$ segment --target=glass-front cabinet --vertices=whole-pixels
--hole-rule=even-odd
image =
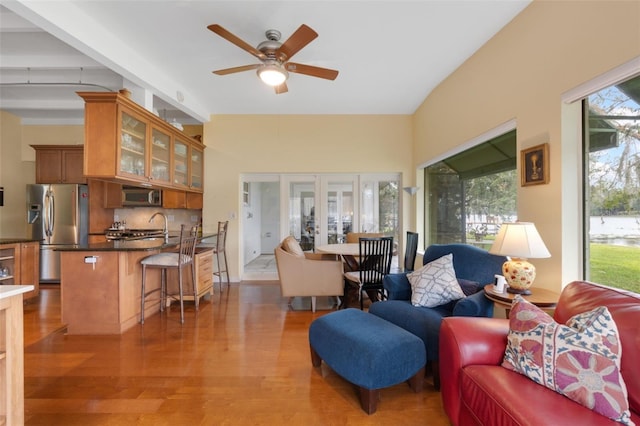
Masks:
[[[202,192],[204,183],[204,145],[198,140],[189,136],[131,100],[119,93],[107,92],[78,92],[85,101],[84,177],[121,183],[183,190],[187,192]]]
[[[138,176],[145,179],[148,174],[146,167],[147,126],[146,123],[138,119],[130,112],[126,110],[122,110],[121,115],[120,155],[120,160],[119,169],[120,173]]]
[[[191,158],[190,168],[191,172],[190,181],[190,189],[198,191],[202,191],[203,187],[204,161],[203,151],[200,149],[192,145],[191,148],[191,153],[190,160]]]
[[[152,136],[150,168],[152,180],[156,183],[170,184],[171,180],[170,181],[171,140],[171,136],[168,134],[158,129],[152,127]]]
[[[188,187],[189,183],[188,181],[189,173],[188,167],[189,165],[188,157],[189,153],[189,144],[181,139],[174,139],[173,154],[174,158],[173,169],[173,178],[172,182],[174,186],[179,186]]]

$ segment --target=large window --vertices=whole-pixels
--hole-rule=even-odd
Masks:
[[[606,88],[588,97],[583,103],[585,121],[584,147],[585,183],[584,187],[585,259],[585,278],[597,282],[634,291],[640,293],[640,196],[640,76],[619,84]]]
[[[397,178],[391,180],[383,179],[378,179],[370,176],[368,177],[363,177],[361,185],[361,215],[360,228],[355,232],[381,232],[388,236],[393,236],[396,244],[400,241],[399,214],[399,182]]]
[[[516,131],[513,130],[436,163],[425,168],[425,230],[427,230],[427,244],[460,242],[473,244],[488,249],[493,242],[501,223],[516,219],[516,194],[517,188],[516,159]]]

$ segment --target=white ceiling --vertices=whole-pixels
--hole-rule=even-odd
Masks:
[[[62,1],[0,0],[0,108],[20,116],[26,124],[82,122],[82,101],[74,92],[104,90],[96,87],[37,85],[31,83],[91,83],[115,90],[126,87],[134,92],[134,98],[157,110],[160,116],[169,120],[176,118],[183,123],[208,121],[210,114],[412,114],[434,88],[529,4],[531,0],[295,1],[135,0],[122,1],[78,0]],[[211,74],[213,70],[257,63],[256,58],[208,30],[207,26],[215,22],[254,47],[265,39],[264,32],[269,29],[280,30],[283,42],[303,23],[314,29],[320,36],[295,55],[294,62],[340,70],[337,80],[332,81],[291,73],[288,82],[289,93],[277,95],[251,71],[223,76]]]

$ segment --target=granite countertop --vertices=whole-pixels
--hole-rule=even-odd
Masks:
[[[179,236],[173,236],[171,234],[166,244],[163,237],[125,241],[110,241],[98,243],[94,243],[65,247],[59,247],[54,250],[59,251],[141,251],[162,250],[174,248],[178,247],[180,241]],[[198,239],[200,240],[211,237],[215,235],[204,235]]]
[[[92,243],[66,247],[58,247],[54,250],[63,252],[64,251],[141,251],[160,250],[170,248],[177,247],[179,243],[179,237],[173,237],[169,239],[168,243],[165,243],[163,238],[148,240],[118,241],[112,241],[97,243]]]
[[[30,238],[29,238],[7,237],[9,238],[0,238],[0,245],[5,244],[12,244],[28,242],[34,242],[38,241],[39,242],[41,240]]]

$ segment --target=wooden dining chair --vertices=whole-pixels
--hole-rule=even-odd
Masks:
[[[350,232],[346,234],[346,243],[358,243],[360,238],[373,238],[382,237],[385,235],[382,233],[370,233],[360,232],[362,233],[356,232]]]
[[[404,262],[404,272],[413,272],[415,268],[415,261],[417,253],[417,249],[419,234],[411,231],[407,231],[406,236],[406,244]]]
[[[384,276],[389,275],[393,253],[393,237],[379,237],[375,238],[359,238],[359,256],[360,262],[358,271],[350,271],[345,273],[344,276],[347,281],[356,284],[359,288],[359,297],[361,310],[364,309],[363,292],[368,292],[370,299],[373,294],[380,300],[384,299],[384,288],[382,284]]]

